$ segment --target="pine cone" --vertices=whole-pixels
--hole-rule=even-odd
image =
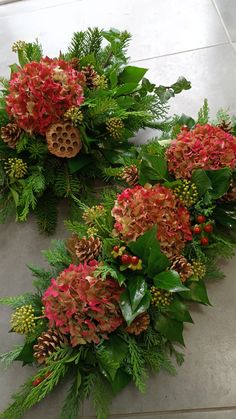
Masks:
[[[76,251],[75,247],[77,243],[79,240],[78,236],[75,234],[74,234],[66,240],[66,247],[68,252],[70,253],[72,260],[73,263],[76,264],[78,260],[77,261]]]
[[[236,199],[236,184],[232,181],[231,180],[230,186],[226,194],[224,194],[220,200],[222,202],[226,202],[235,201]]]
[[[38,343],[33,346],[34,352],[34,356],[39,364],[42,364],[46,362],[47,357],[51,355],[52,353],[56,351],[56,349],[68,344],[67,338],[63,335],[56,329],[49,329],[48,331],[44,332],[38,337],[37,341]]]
[[[22,130],[18,126],[16,123],[8,123],[7,125],[2,127],[0,133],[1,138],[9,147],[14,149],[16,148],[16,144],[21,134]]]
[[[101,245],[101,240],[97,237],[92,236],[87,239],[86,237],[81,238],[83,239],[78,239],[77,243],[75,245],[75,251],[76,255],[81,263],[84,262],[88,262],[98,257],[101,251],[102,243]]]
[[[173,270],[177,271],[179,274],[182,282],[185,282],[193,273],[191,264],[190,264],[184,256],[177,256],[179,257],[175,258],[172,264],[170,269]]]
[[[123,171],[122,172],[121,177],[130,187],[135,186],[138,182],[139,177],[138,173],[138,169],[136,165],[132,165],[128,167],[125,167]]]
[[[231,133],[232,131],[232,125],[231,121],[222,120],[220,124],[218,126],[219,128],[228,133]]]
[[[86,80],[86,84],[88,88],[92,88],[91,89],[96,87],[96,80],[98,75],[96,71],[95,71],[93,66],[89,64],[85,67],[83,67],[82,72],[84,75]]]
[[[134,334],[137,336],[139,335],[146,330],[147,330],[148,327],[150,322],[150,318],[148,313],[146,312],[143,313],[136,317],[130,325],[131,326],[126,327],[125,331],[130,334]]]

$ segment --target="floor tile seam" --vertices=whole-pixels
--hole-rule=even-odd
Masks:
[[[151,416],[155,414],[156,415],[171,415],[182,414],[191,413],[189,414],[196,413],[207,413],[235,411],[236,413],[236,406],[226,406],[222,407],[216,407],[188,409],[169,410],[153,411],[146,411],[141,413],[137,412],[124,414],[124,413],[111,414],[109,418],[120,418],[118,417],[127,418],[134,417],[134,415],[141,419],[143,417],[147,415]],[[81,418],[84,419],[94,419],[94,416],[90,415],[85,415]]]
[[[40,7],[40,6],[34,9],[27,11],[26,10],[22,11],[19,10],[17,13],[10,13],[3,16],[0,16],[0,20],[6,18],[12,17],[14,16],[18,16],[22,14],[28,14],[33,13],[44,10],[51,9],[57,7],[61,7],[66,5],[70,5],[79,2],[83,1],[81,0],[71,0],[71,1],[58,4],[50,5],[43,7],[44,6]],[[11,5],[14,3],[18,3],[18,1],[16,0],[14,0],[9,3],[6,3],[0,4],[0,9],[2,5],[3,6]],[[19,2],[19,5],[23,3]],[[1,8],[0,10],[1,12]]]
[[[130,63],[135,62],[140,62],[149,60],[153,60],[161,58],[183,54],[208,49],[217,48],[215,47],[230,45],[230,43],[228,42],[224,42],[216,44],[196,48],[185,50],[179,51],[171,53],[168,53],[150,57],[148,57],[140,59],[132,59],[130,62]]]

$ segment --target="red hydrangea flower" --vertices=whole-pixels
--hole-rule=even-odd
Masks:
[[[191,178],[192,172],[196,169],[214,170],[227,167],[234,169],[236,164],[236,138],[230,134],[217,127],[207,124],[203,126],[196,124],[196,128],[191,131],[182,131],[172,143],[166,153],[169,171],[174,174],[176,178]]]
[[[127,242],[134,241],[146,231],[157,224],[157,237],[160,242],[162,251],[169,257],[179,255],[183,249],[187,241],[192,239],[190,220],[190,215],[188,211],[182,204],[170,189],[158,184],[154,186],[143,187],[138,185],[133,188],[129,188],[123,191],[118,197],[112,210],[112,214],[115,219],[115,235],[119,235],[121,239]]]
[[[82,87],[85,81],[84,76],[81,72],[76,71],[68,62],[60,59],[52,59],[45,57],[39,62],[32,62],[27,64],[21,69],[13,74],[10,82],[9,93],[6,99],[8,115],[14,118],[19,127],[31,134],[36,133],[44,135],[48,127],[59,120],[72,105],[79,106],[84,100]]]
[[[42,301],[45,307],[45,316],[49,319],[50,327],[57,327],[62,334],[70,335],[70,340],[73,347],[79,344],[84,344],[93,342],[98,344],[101,338],[107,339],[109,334],[118,328],[123,321],[119,308],[119,304],[120,296],[123,290],[115,280],[108,278],[105,281],[98,277],[94,278],[93,273],[98,264],[95,260],[88,264],[84,263],[77,266],[71,265],[60,274],[56,279],[52,279],[51,284],[44,294]]]

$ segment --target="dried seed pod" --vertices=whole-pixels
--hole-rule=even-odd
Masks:
[[[46,133],[46,137],[49,151],[58,157],[62,157],[70,158],[74,157],[78,154],[82,147],[82,142],[80,136],[79,130],[74,127],[73,125],[68,122],[57,122],[59,123],[52,124],[49,128]]]

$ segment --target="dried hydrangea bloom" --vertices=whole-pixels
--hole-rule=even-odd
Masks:
[[[146,231],[157,225],[157,237],[160,242],[162,251],[169,257],[179,255],[183,249],[187,241],[192,239],[190,220],[190,215],[188,211],[182,204],[170,189],[159,185],[143,187],[139,185],[125,190],[119,195],[112,210],[112,214],[115,219],[114,234],[119,236],[122,240],[127,242],[134,241]]]
[[[88,264],[71,265],[61,273],[56,279],[52,279],[50,287],[45,292],[42,301],[45,307],[45,315],[49,320],[50,327],[56,327],[62,334],[69,335],[71,344],[73,347],[79,344],[84,344],[93,342],[98,344],[101,339],[107,339],[109,334],[118,328],[122,324],[123,320],[119,307],[120,296],[123,290],[115,280],[109,278],[102,280],[98,277],[94,278],[93,273],[97,266],[97,262],[93,261]]]
[[[32,62],[27,64],[16,72],[14,72],[10,81],[9,93],[6,97],[7,111],[10,117],[14,118],[18,126],[30,134],[37,133],[44,135],[48,127],[62,118],[66,111],[74,105],[77,106],[81,105],[84,99],[83,94],[83,85],[85,82],[84,75],[80,72],[76,71],[68,62],[60,59],[52,59],[45,57],[39,62]]]
[[[234,169],[236,164],[236,138],[230,134],[217,127],[207,124],[205,125],[196,125],[196,128],[191,131],[183,130],[172,143],[166,153],[169,171],[177,178],[191,178],[192,173],[195,169],[214,170],[227,167]]]

